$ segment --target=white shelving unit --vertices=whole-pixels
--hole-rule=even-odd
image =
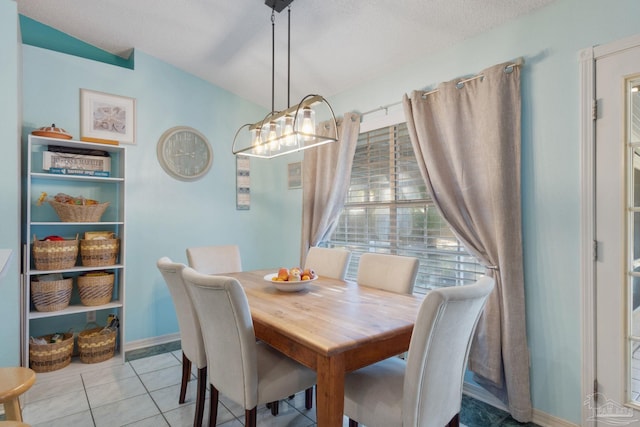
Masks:
[[[118,316],[120,326],[118,332],[115,357],[124,362],[124,356],[125,258],[126,249],[125,222],[125,162],[126,148],[119,146],[90,143],[29,135],[24,152],[23,167],[22,239],[23,239],[21,311],[21,359],[23,366],[29,366],[29,337],[71,331],[77,333],[88,327],[88,319],[95,317],[99,325],[105,325],[107,316],[112,313]],[[79,253],[75,267],[59,270],[36,270],[33,262],[32,249],[34,236],[40,239],[51,234],[73,239],[77,234],[81,240],[85,231],[112,231],[120,240],[120,249],[116,265],[93,267],[82,266]],[[43,153],[51,146],[107,151],[111,159],[111,171],[109,177],[86,176],[53,174],[43,169]],[[110,203],[99,222],[62,222],[48,202],[37,207],[37,201],[43,191],[50,196],[60,193],[89,198]],[[49,312],[38,312],[31,301],[30,282],[38,275],[60,273],[66,278],[73,277],[73,292],[69,306],[61,310]],[[77,285],[77,276],[92,271],[105,271],[114,274],[114,288],[110,303],[98,306],[84,306],[80,300]]]

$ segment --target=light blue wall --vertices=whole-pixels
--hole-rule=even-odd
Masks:
[[[0,366],[18,365],[19,361],[19,309],[20,287],[19,275],[20,265],[20,181],[19,130],[20,105],[19,100],[20,70],[18,22],[16,13],[17,5],[15,1],[1,1],[0,7],[0,77],[0,158],[0,249],[13,249],[12,262],[8,265],[6,273],[0,281],[0,330]]]
[[[53,121],[77,136],[79,131],[79,87],[134,97],[138,100],[137,145],[128,148],[127,185],[127,342],[178,331],[168,294],[154,267],[156,259],[164,255],[185,262],[184,247],[195,244],[240,243],[244,266],[248,269],[296,263],[300,225],[300,190],[286,190],[286,163],[293,160],[252,161],[252,204],[250,212],[235,211],[234,160],[229,151],[235,128],[265,112],[245,101],[140,52],[136,52],[136,69],[132,71],[23,45],[24,105],[23,134]],[[581,352],[579,258],[580,179],[578,53],[583,48],[620,39],[639,32],[635,19],[640,13],[640,3],[635,0],[560,0],[543,10],[435,54],[419,58],[414,63],[330,99],[337,114],[350,110],[364,111],[399,100],[404,92],[434,86],[439,82],[481,71],[485,67],[522,56],[526,62],[522,70],[523,106],[522,175],[526,296],[534,408],[579,425],[582,400],[580,386]],[[202,181],[183,184],[164,175],[155,158],[155,143],[164,130],[175,125],[190,125],[205,133],[213,144],[215,156],[213,169]],[[0,3],[0,47],[15,51],[15,4]],[[16,199],[16,162],[4,155],[0,159],[0,186]],[[17,325],[17,304],[3,297],[0,301],[0,321],[4,325]],[[1,332],[9,335],[9,355],[2,349],[0,362],[17,360],[16,332]],[[0,223],[19,225],[15,210],[0,205]],[[13,88],[14,75],[0,67],[1,89]],[[0,110],[14,114],[15,100],[0,99]],[[15,283],[8,286],[6,278],[0,286],[3,295],[13,286],[7,298],[17,298]],[[0,133],[12,137],[2,121]],[[5,239],[6,227],[0,228],[0,238]],[[13,281],[19,267],[13,263]],[[15,239],[15,232],[8,231],[10,239]]]
[[[177,332],[177,324],[170,296],[155,266],[155,261],[163,255],[186,263],[185,248],[189,246],[236,243],[240,245],[244,266],[249,269],[265,268],[285,262],[294,264],[299,252],[299,218],[284,223],[279,217],[285,210],[287,215],[299,208],[300,192],[286,190],[286,163],[252,161],[252,203],[249,212],[236,211],[235,206],[235,158],[231,153],[231,142],[236,129],[243,123],[264,116],[265,110],[137,50],[135,70],[130,70],[31,46],[23,45],[24,103],[23,138],[34,128],[53,123],[64,128],[77,138],[79,134],[79,89],[84,88],[136,98],[137,105],[137,121],[136,145],[127,147],[126,186],[127,255],[126,328],[125,341],[129,342]],[[214,156],[212,170],[202,180],[186,183],[171,179],[159,166],[156,156],[156,142],[165,130],[178,125],[192,126],[206,135],[213,146]]]
[[[380,79],[363,84],[330,100],[336,111],[351,109],[365,111],[400,100],[403,94],[415,89],[434,88],[440,82],[479,72],[486,67],[522,56],[526,61],[522,71],[522,162],[523,228],[528,338],[531,356],[532,395],[534,408],[580,425],[581,397],[580,252],[580,169],[578,57],[580,50],[624,38],[640,32],[637,19],[640,14],[640,2],[633,0],[560,0],[531,15],[433,55],[424,56],[407,66],[401,67]]]

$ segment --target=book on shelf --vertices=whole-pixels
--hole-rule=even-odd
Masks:
[[[76,154],[98,156],[105,157],[109,157],[109,152],[92,148],[71,147],[67,147],[54,145],[48,145],[48,151],[61,153]]]
[[[104,177],[110,177],[110,171],[94,170],[75,169],[56,167],[50,167],[48,172],[53,174],[74,175],[89,176]]]
[[[42,155],[43,163],[42,170],[50,170],[50,168],[55,168],[76,170],[99,171],[111,172],[111,158],[109,157],[86,155],[61,152],[43,151]]]

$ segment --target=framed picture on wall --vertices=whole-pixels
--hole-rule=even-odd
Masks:
[[[84,89],[80,89],[80,115],[81,121],[80,132],[82,140],[92,142],[103,142],[116,141],[120,143],[135,144],[135,128],[136,100],[132,98]]]
[[[238,155],[236,158],[236,210],[249,210],[251,198],[250,189],[250,157]]]
[[[288,163],[288,189],[295,189],[302,188],[302,162],[296,162],[294,163]]]

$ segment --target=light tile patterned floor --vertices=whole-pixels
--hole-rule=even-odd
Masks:
[[[36,383],[24,396],[22,401],[24,421],[34,427],[107,427],[128,426],[133,427],[192,426],[195,409],[195,371],[189,384],[186,402],[180,406],[178,399],[181,375],[181,352],[179,342],[127,352],[126,363],[122,365],[117,358],[98,364],[84,364],[74,360],[71,365],[58,371],[47,373],[38,373]],[[258,408],[258,426],[263,427],[315,427],[315,409],[309,410],[304,409],[304,392],[300,392],[293,399],[280,402],[279,415],[274,418],[266,407]],[[461,418],[468,427],[521,426],[536,426],[529,423],[523,424],[517,423],[504,412],[463,395]],[[244,409],[222,396],[218,412],[218,426],[229,427],[244,427]],[[204,416],[205,424],[208,419],[208,397]],[[343,426],[348,427],[348,421],[345,417]]]
[[[38,374],[36,383],[25,395],[23,401],[23,419],[34,427],[67,427],[162,426],[192,426],[195,407],[195,375],[189,384],[186,403],[178,405],[181,371],[181,351],[174,351],[120,364],[115,360],[92,365],[88,365],[77,362],[59,371]],[[315,411],[304,409],[304,392],[290,400],[280,401],[279,416],[273,417],[266,407],[258,408],[258,425],[268,427],[309,427],[315,425]],[[239,427],[244,425],[244,409],[222,396],[218,414],[218,425],[228,427]],[[205,420],[208,419],[208,398],[205,413]]]

